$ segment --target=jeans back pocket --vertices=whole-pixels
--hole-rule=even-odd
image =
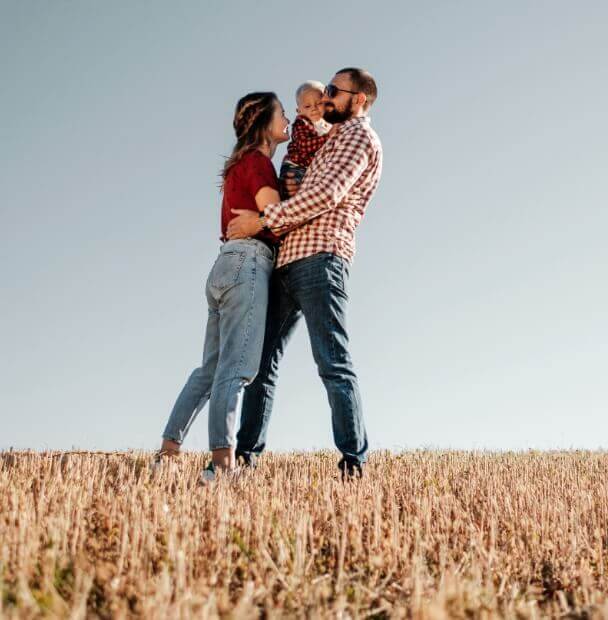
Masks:
[[[212,287],[221,291],[229,288],[237,283],[241,269],[246,257],[246,251],[227,251],[220,253],[213,267],[210,275],[209,282]]]

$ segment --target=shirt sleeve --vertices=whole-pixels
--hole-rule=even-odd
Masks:
[[[369,160],[367,145],[367,136],[353,136],[351,132],[345,132],[335,137],[335,144],[331,146],[332,152],[322,169],[320,176],[316,177],[314,183],[304,185],[297,194],[287,200],[278,203],[267,205],[264,211],[266,223],[275,234],[282,234],[337,207],[368,166]]]
[[[260,153],[251,157],[246,174],[246,187],[253,198],[262,187],[269,187],[278,191],[279,187],[276,172],[272,163],[269,158]]]

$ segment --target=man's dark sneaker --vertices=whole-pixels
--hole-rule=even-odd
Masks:
[[[343,458],[338,462],[338,467],[341,471],[343,481],[350,480],[358,479],[362,478],[363,472],[362,465],[347,460]]]
[[[254,469],[257,465],[257,455],[253,453],[249,452],[241,452],[237,450],[235,455],[236,459],[236,465],[240,467],[249,468]]]

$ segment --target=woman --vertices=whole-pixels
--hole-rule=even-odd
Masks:
[[[273,267],[278,238],[268,230],[263,230],[254,238],[225,241],[207,279],[206,293],[209,309],[202,365],[193,371],[177,399],[165,429],[161,449],[156,455],[154,465],[158,466],[164,456],[176,456],[192,423],[203,406],[209,401],[209,441],[213,461],[200,475],[203,481],[213,480],[217,469],[230,470],[235,467],[235,428],[243,390],[256,376],[261,358],[267,309],[269,281]],[[279,185],[271,159],[278,144],[288,140],[289,121],[278,98],[271,91],[247,94],[237,104],[233,123],[237,142],[222,171],[223,191],[221,226],[224,240],[229,221],[234,217],[233,208],[262,211],[267,204],[279,201]]]

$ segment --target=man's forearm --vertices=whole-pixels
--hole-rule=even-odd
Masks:
[[[298,195],[295,196],[284,201],[278,203],[267,205],[264,210],[264,223],[274,234],[281,235],[294,229],[306,222],[317,217],[333,208],[328,202],[322,203],[322,196],[317,200],[303,203],[302,200],[294,201]],[[295,206],[292,201],[296,202]]]
[[[317,217],[339,205],[351,188],[359,178],[367,166],[368,158],[366,153],[361,150],[354,152],[346,165],[339,168],[335,165],[328,164],[328,171],[315,184],[307,185],[292,197],[281,202],[268,205],[264,211],[267,225],[277,234],[283,234]]]

